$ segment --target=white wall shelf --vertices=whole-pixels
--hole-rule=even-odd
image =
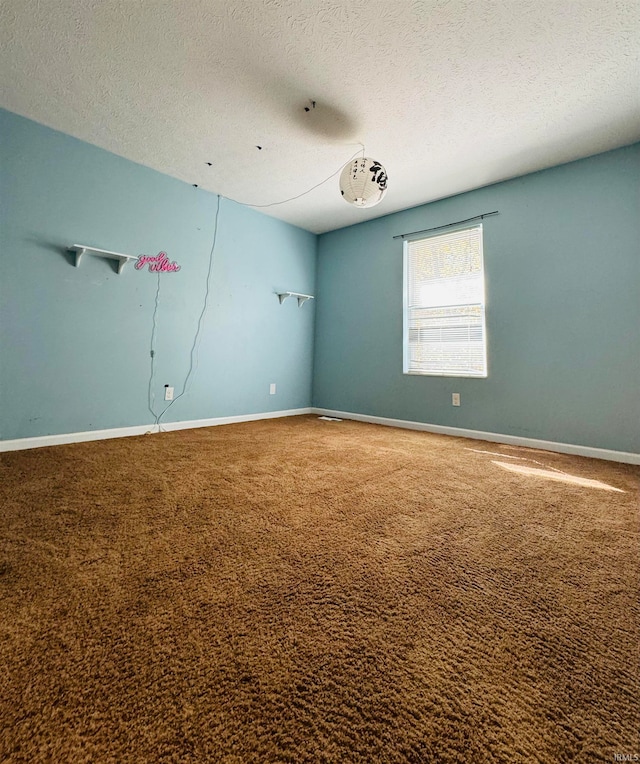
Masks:
[[[300,293],[290,292],[277,293],[281,305],[288,297],[293,297],[297,298],[298,307],[302,307],[303,304],[308,300],[314,299],[314,296]]]
[[[86,254],[103,258],[116,260],[118,263],[118,275],[130,260],[138,260],[138,256],[132,256],[120,253],[103,250],[83,245],[74,244],[67,249],[75,254],[75,266],[78,267],[82,256]]]

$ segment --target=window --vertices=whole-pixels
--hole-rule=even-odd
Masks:
[[[476,377],[487,377],[482,234],[482,224],[467,228],[404,243],[404,373],[411,374]]]

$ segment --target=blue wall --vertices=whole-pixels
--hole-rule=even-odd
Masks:
[[[222,198],[209,301],[188,392],[162,418],[168,422],[276,411],[311,406],[631,452],[640,450],[640,144],[315,237],[316,236]],[[165,252],[182,266],[181,272],[161,275],[156,348],[155,411],[163,411],[163,384],[182,390],[204,295],[218,197],[0,109],[0,134],[2,141],[0,245],[0,438],[5,439],[150,424],[154,421],[148,409],[149,351],[157,277],[128,265],[118,276],[111,261],[86,256],[77,269],[65,247],[76,242],[136,255]],[[402,244],[394,234],[441,225],[495,209],[501,214],[484,221],[489,377],[481,380],[402,375]],[[274,293],[280,289],[318,294],[300,310],[292,299],[280,306]],[[461,392],[461,408],[451,407],[451,392]],[[277,396],[269,396],[269,383],[277,382]]]
[[[313,403],[321,408],[640,453],[640,150],[639,144],[322,235],[319,241]],[[445,224],[497,209],[500,215],[484,220],[484,249],[487,301],[488,379],[472,379],[410,376],[402,374],[402,243],[391,236]],[[451,407],[451,392],[461,392],[462,407]]]
[[[214,231],[217,197],[8,112],[0,110],[2,210],[0,222],[0,387],[1,393],[0,438],[7,439],[146,424],[154,421],[147,407],[150,370],[150,339],[158,276],[129,265],[118,276],[111,261],[85,256],[77,269],[65,248],[77,242],[133,255],[165,253],[182,266],[179,272],[160,275],[155,385],[156,412],[163,410],[163,384],[173,385],[179,394],[189,366],[190,352],[204,298],[207,270]],[[197,354],[197,365],[186,394],[169,409],[162,420],[168,422],[292,409],[310,406],[314,302],[307,303],[300,310],[292,299],[280,305],[274,292],[288,290],[314,294],[316,236],[222,198],[214,256],[210,297]],[[277,395],[269,396],[269,383],[277,382]]]

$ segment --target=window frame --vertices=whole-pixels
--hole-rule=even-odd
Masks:
[[[486,310],[487,303],[486,296],[486,282],[484,260],[484,235],[483,224],[480,222],[472,225],[462,225],[453,227],[445,232],[435,232],[429,236],[420,236],[416,235],[403,240],[403,359],[403,374],[411,376],[441,377],[446,378],[486,379],[489,375],[488,358],[488,344]],[[484,374],[472,374],[467,372],[429,371],[409,370],[409,318],[410,314],[409,297],[409,247],[412,243],[440,237],[450,234],[473,229],[480,229],[480,256],[482,280],[482,320],[483,332]]]

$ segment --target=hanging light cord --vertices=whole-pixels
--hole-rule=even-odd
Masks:
[[[158,282],[153,319],[150,354],[151,358],[151,373],[149,383],[149,409],[155,419],[154,425],[158,427],[158,432],[163,432],[160,420],[171,406],[186,393],[189,380],[197,364],[197,348],[201,333],[203,320],[208,304],[211,287],[211,277],[213,268],[214,254],[218,230],[218,222],[220,207],[220,195],[217,195],[217,203],[214,224],[213,239],[209,255],[205,294],[202,309],[199,316],[196,330],[190,352],[190,362],[188,371],[183,384],[182,391],[157,415],[153,409],[155,398],[152,388],[154,373],[155,347],[155,339],[160,290],[160,273],[158,273]]]
[[[155,339],[157,328],[157,317],[159,304],[160,288],[160,271],[157,274],[157,284],[152,323],[152,330],[150,344],[150,374],[148,386],[148,408],[154,419],[154,424],[159,426],[158,417],[154,410],[155,402],[155,394],[153,390],[153,383],[155,371]]]
[[[235,202],[247,206],[257,208],[265,208],[280,205],[295,200],[304,196],[326,183],[338,174],[348,162],[352,161],[361,152],[364,158],[365,149],[364,144],[360,143],[359,144],[362,148],[356,152],[334,172],[329,176],[307,190],[297,195],[287,199],[267,204],[250,204],[226,197]]]
[[[218,193],[214,227],[214,232],[212,244],[209,256],[205,296],[190,354],[190,364],[181,392],[157,415],[154,409],[155,403],[155,394],[153,390],[153,382],[155,374],[155,340],[157,329],[157,318],[160,294],[160,273],[158,273],[158,280],[155,299],[150,347],[151,367],[148,388],[148,408],[154,419],[154,426],[158,426],[158,432],[164,432],[161,425],[160,420],[171,406],[186,393],[189,380],[197,364],[196,351],[202,328],[202,323],[208,304],[214,252],[218,229],[218,220],[220,208],[220,197]],[[358,145],[362,147],[328,177],[300,194],[281,201],[261,205],[244,203],[228,197],[231,201],[251,207],[264,208],[280,205],[301,198],[327,182],[337,175],[347,163],[351,161],[360,154],[365,155],[365,145],[359,141]]]

